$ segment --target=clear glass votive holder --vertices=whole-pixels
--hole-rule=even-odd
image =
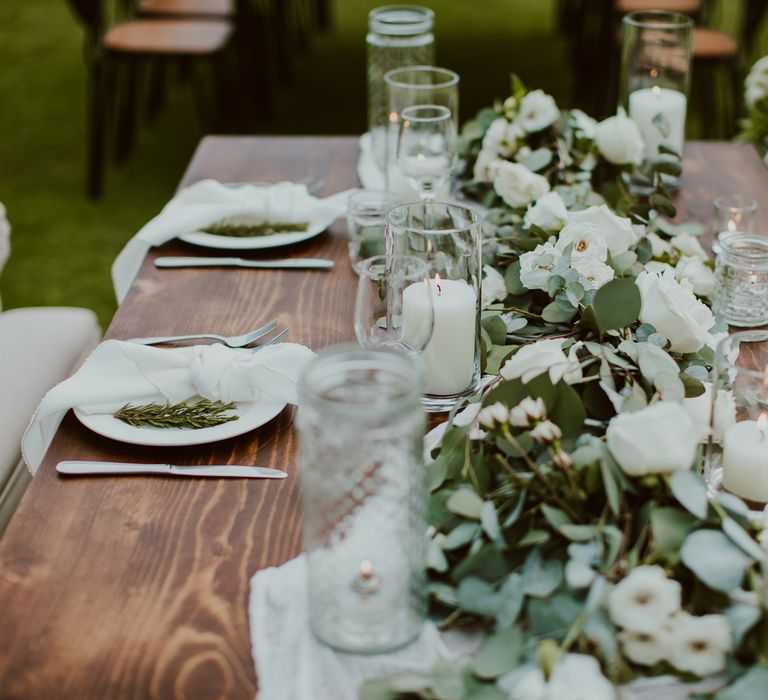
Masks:
[[[720,237],[715,269],[717,284],[713,300],[713,309],[719,315],[725,318],[729,325],[743,327],[755,327],[768,324],[768,238],[757,236],[736,234]]]
[[[399,648],[416,638],[422,630],[426,609],[424,546],[426,537],[426,489],[422,442],[426,421],[420,402],[422,379],[417,363],[404,354],[386,350],[371,350],[349,345],[327,348],[306,370],[299,384],[298,425],[310,626],[316,638],[334,648],[353,653],[379,653]]]
[[[712,250],[716,255],[720,252],[720,239],[727,236],[745,234],[754,234],[758,205],[757,201],[747,196],[735,194],[735,195],[720,196],[713,201],[713,222],[712,227],[713,241]]]
[[[733,333],[719,343],[716,352],[713,389],[710,398],[711,431],[707,449],[705,475],[711,489],[716,492],[723,489],[747,501],[752,509],[761,510],[768,501],[768,331],[752,330]]]
[[[362,260],[385,253],[385,217],[387,212],[398,204],[398,200],[390,193],[386,191],[370,190],[358,190],[350,195],[348,202],[347,222],[348,226],[348,244],[350,261],[354,270],[359,273]]]
[[[422,402],[427,412],[449,411],[457,400],[475,392],[480,379],[480,325],[482,262],[481,257],[482,235],[482,219],[476,212],[465,207],[441,202],[422,202],[401,205],[391,210],[387,216],[387,254],[410,255],[422,258],[428,264],[433,305],[434,323],[432,337],[421,355],[425,376],[425,395]]]
[[[639,11],[626,14],[622,24],[620,102],[626,109],[628,115],[637,125],[643,137],[646,159],[655,159],[660,156],[659,146],[666,143],[682,155],[689,88],[692,45],[694,24],[692,18],[681,14],[659,11]],[[633,191],[649,192],[652,184],[637,170],[630,181]],[[679,186],[679,178],[664,175],[665,184],[674,189]]]
[[[369,31],[366,38],[367,54],[368,126],[371,135],[374,158],[383,173],[386,166],[386,145],[389,116],[387,87],[384,82],[384,76],[390,70],[405,66],[416,65],[431,66],[434,62],[434,37],[433,33],[434,13],[430,8],[411,5],[390,5],[373,9],[368,16]]]

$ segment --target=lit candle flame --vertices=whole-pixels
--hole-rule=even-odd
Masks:
[[[436,273],[435,276],[435,284],[437,291],[438,295],[442,295],[442,289],[440,285],[440,278],[438,273]]]
[[[392,123],[396,123],[398,120],[398,114],[395,112],[391,112],[389,116],[389,121]]]
[[[765,441],[766,430],[768,430],[768,418],[764,412],[759,418],[757,422],[757,428],[759,437],[761,441]]]
[[[362,560],[360,568],[361,578],[366,581],[369,581],[373,576],[373,568],[371,562],[367,560]]]
[[[652,68],[650,71],[650,76],[651,78],[655,78],[658,77],[658,71],[656,68]]]

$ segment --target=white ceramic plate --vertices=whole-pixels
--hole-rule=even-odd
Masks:
[[[126,443],[151,446],[184,446],[202,444],[222,440],[240,435],[267,423],[279,414],[286,404],[278,401],[260,401],[237,404],[238,419],[209,428],[193,429],[137,427],[115,418],[110,414],[88,414],[77,408],[74,409],[75,415],[81,423],[91,430],[102,436]]]

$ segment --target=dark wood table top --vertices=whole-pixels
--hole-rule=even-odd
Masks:
[[[274,421],[255,432],[217,444],[186,448],[143,448],[110,441],[85,430],[69,413],[0,543],[0,699],[75,698],[79,700],[253,698],[256,688],[247,617],[249,580],[257,569],[280,564],[301,551],[301,522],[292,411],[289,407]],[[339,220],[324,234],[288,250],[263,252],[337,259],[333,272],[216,269],[156,270],[151,262],[156,255],[210,253],[176,242],[152,251],[108,331],[108,338],[191,332],[215,328],[226,334],[240,333],[276,317],[291,329],[290,339],[316,349],[353,339],[352,316],[355,280],[347,259],[345,224]],[[209,137],[202,141],[182,181],[183,186],[205,177],[231,181],[327,178],[321,196],[356,185],[357,144],[354,138],[257,138]],[[759,230],[768,231],[768,172],[751,146],[726,143],[689,143],[686,149],[680,217],[709,223],[713,197],[737,192],[753,196],[761,203]],[[55,474],[55,464],[64,458],[158,462],[262,464],[283,467],[291,476],[283,481],[181,479],[144,477],[62,479]]]

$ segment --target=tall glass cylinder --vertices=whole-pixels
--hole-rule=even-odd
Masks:
[[[630,116],[637,124],[644,139],[646,159],[656,159],[659,155],[661,145],[668,145],[681,154],[684,142],[685,124],[690,81],[693,22],[691,18],[681,14],[658,11],[642,11],[628,14],[623,19],[620,100]],[[667,184],[676,186],[678,182],[670,179]]]
[[[383,173],[386,163],[386,134],[389,116],[387,93],[383,77],[388,71],[402,66],[417,65],[432,65],[434,61],[434,37],[432,33],[435,12],[427,8],[409,5],[394,5],[373,9],[369,15],[369,31],[367,36],[368,124],[375,159]]]
[[[299,409],[297,421],[300,441],[300,468],[303,496],[304,538],[307,560],[310,627],[318,639],[335,648],[349,652],[372,653],[396,649],[414,639],[422,629],[426,606],[424,575],[425,510],[426,496],[422,441],[426,421],[419,401],[422,383],[419,365],[402,353],[383,350],[366,350],[352,345],[327,349],[308,367],[299,384]]]
[[[458,399],[472,393],[477,387],[480,376],[480,321],[482,264],[481,260],[482,220],[474,211],[460,206],[437,202],[400,205],[387,214],[386,241],[388,254],[410,255],[419,257],[426,261],[429,269],[434,321],[432,337],[422,353],[425,375],[425,395],[422,403],[429,412],[449,411]],[[403,303],[403,321],[417,327],[420,308],[415,305],[411,308]]]
[[[384,78],[388,93],[388,131],[386,147],[386,164],[387,188],[402,202],[418,202],[420,198],[418,193],[401,173],[397,163],[398,148],[401,129],[401,113],[407,108],[419,105],[433,105],[447,108],[451,112],[452,128],[456,134],[459,130],[459,75],[449,69],[427,66],[411,66],[393,70],[387,73]],[[447,200],[449,193],[449,186],[445,185],[440,192],[436,193],[436,200]]]

